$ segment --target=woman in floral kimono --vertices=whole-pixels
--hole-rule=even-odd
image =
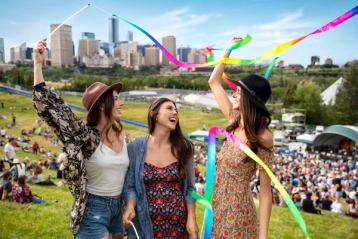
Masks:
[[[88,112],[86,124],[70,110],[68,105],[64,103],[63,99],[50,90],[46,89],[42,69],[44,61],[44,52],[46,48],[46,39],[39,42],[34,52],[34,83],[33,102],[38,114],[47,124],[53,128],[57,136],[61,140],[66,157],[64,161],[63,178],[67,183],[75,200],[71,212],[71,228],[76,239],[89,238],[122,238],[124,233],[122,219],[122,205],[121,196],[125,177],[129,163],[127,149],[120,117],[120,111],[123,103],[120,99],[119,94],[122,84],[118,83],[109,86],[100,82],[95,82],[87,88],[82,97],[82,103]]]

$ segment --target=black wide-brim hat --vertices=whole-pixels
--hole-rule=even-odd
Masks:
[[[241,89],[248,93],[249,94],[247,94],[249,98],[258,108],[262,110],[268,115],[270,115],[270,114],[265,104],[266,104],[271,95],[271,87],[268,81],[268,80],[261,76],[254,74],[252,74],[245,77],[240,80],[235,82]]]

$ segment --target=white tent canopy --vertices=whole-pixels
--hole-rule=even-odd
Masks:
[[[300,135],[296,137],[296,141],[308,144],[312,144],[315,137],[315,135],[311,134],[303,134],[301,135]]]
[[[336,95],[339,89],[343,84],[344,79],[341,77],[331,85],[325,90],[321,93],[321,97],[323,101],[323,104],[328,105],[332,105],[335,103]]]

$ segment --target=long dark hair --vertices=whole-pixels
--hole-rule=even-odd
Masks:
[[[87,125],[89,126],[93,126],[93,127],[97,126],[100,120],[100,107],[104,105],[104,114],[107,120],[107,122],[105,126],[102,131],[101,133],[100,131],[101,136],[105,136],[108,141],[110,142],[110,140],[108,136],[109,130],[112,128],[115,132],[117,137],[119,137],[123,129],[123,127],[120,121],[113,118],[112,113],[112,111],[114,106],[114,102],[113,91],[110,90],[104,94],[100,98],[95,104],[93,108],[87,115]]]
[[[247,94],[249,94],[245,90],[241,90],[240,103],[240,112],[234,109],[231,113],[234,119],[230,125],[225,129],[229,132],[232,132],[240,126],[241,117],[242,117],[244,126],[245,135],[251,146],[251,147],[256,154],[257,148],[259,146],[265,148],[260,142],[258,136],[261,131],[267,128],[271,121],[271,116],[266,112],[254,104],[250,99]]]
[[[190,161],[192,160],[194,152],[194,148],[192,142],[185,138],[180,127],[179,118],[175,129],[170,132],[169,140],[171,144],[171,151],[174,156],[178,159],[179,163],[179,172],[181,177],[186,179],[189,175],[190,168]],[[151,134],[154,132],[156,124],[156,119],[160,109],[161,105],[166,102],[172,102],[176,108],[175,102],[167,98],[159,98],[150,105],[148,112],[147,120],[148,124],[149,134]]]

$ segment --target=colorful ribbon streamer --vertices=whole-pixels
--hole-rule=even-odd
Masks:
[[[180,61],[174,56],[163,46],[150,34],[145,30],[139,26],[128,20],[119,16],[120,15],[109,14],[115,16],[125,22],[134,27],[143,33],[154,42],[157,46],[168,58],[172,63],[179,67],[188,68],[205,67],[214,65],[222,63],[229,64],[252,64],[274,56],[282,52],[288,48],[296,44],[311,35],[322,33],[331,29],[341,24],[357,14],[358,12],[358,6],[357,6],[343,14],[330,22],[308,34],[302,36],[290,41],[283,43],[279,45],[273,49],[254,59],[228,58],[222,58],[218,60],[200,64],[186,63]],[[108,13],[102,9],[93,4],[91,5],[103,12]],[[235,50],[235,46],[231,46],[234,47]]]
[[[265,74],[264,77],[267,81],[269,77],[272,70],[272,69],[276,63],[276,62],[278,59],[278,57],[275,57],[271,62],[267,69]]]
[[[269,168],[267,166],[248,146],[240,142],[240,140],[232,134],[218,127],[213,127],[209,130],[208,147],[208,156],[207,165],[206,184],[205,193],[204,197],[203,197],[195,192],[192,193],[192,196],[200,202],[205,208],[205,224],[204,239],[210,239],[210,235],[212,230],[213,220],[213,213],[211,205],[213,197],[216,159],[215,160],[216,152],[216,133],[219,133],[226,138],[234,143],[246,154],[256,162],[261,165],[272,181],[274,185],[278,190],[286,203],[293,216],[295,220],[298,224],[306,238],[309,238],[309,234],[304,221],[301,215],[290,197],[286,191]]]
[[[283,43],[279,45],[273,49],[254,59],[248,60],[249,59],[231,58],[220,58],[216,64],[220,63],[231,64],[252,64],[263,60],[276,55],[282,52],[288,48],[296,44],[311,35],[322,33],[331,29],[341,24],[354,16],[358,13],[358,4],[357,6],[338,17],[325,25],[319,28],[308,34],[302,36],[290,41]]]

